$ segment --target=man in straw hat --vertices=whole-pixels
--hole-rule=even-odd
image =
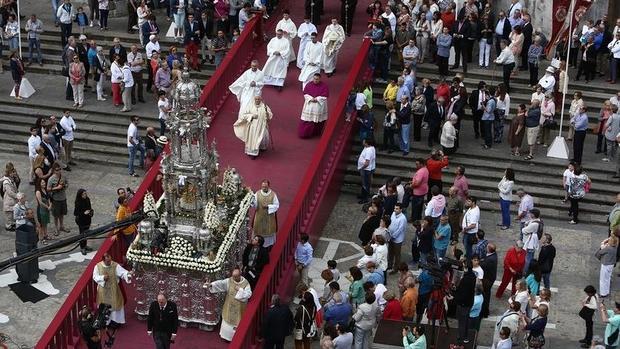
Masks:
[[[545,75],[540,79],[538,83],[542,88],[544,93],[549,92],[553,92],[554,87],[556,81],[554,76],[555,70],[552,66],[548,66],[545,71]]]

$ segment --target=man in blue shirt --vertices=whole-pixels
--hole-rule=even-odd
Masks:
[[[490,148],[492,146],[493,136],[492,131],[493,121],[496,119],[494,114],[496,107],[496,101],[494,97],[492,97],[485,102],[483,114],[481,119],[482,129],[482,134],[484,141],[483,147],[486,149]]]
[[[477,286],[475,290],[474,302],[471,308],[469,315],[469,327],[477,330],[478,331],[480,327],[480,315],[482,306],[484,299],[483,293],[481,287]]]
[[[300,239],[297,245],[295,253],[295,261],[297,269],[301,277],[301,282],[308,285],[308,270],[313,258],[313,248],[309,242],[308,243],[309,237],[307,234],[301,234]]]
[[[436,253],[437,259],[442,258],[445,256],[448,246],[451,240],[451,229],[447,215],[441,215],[439,223],[434,233],[433,247]]]
[[[389,228],[388,228],[391,239],[388,248],[388,269],[392,269],[391,274],[397,273],[397,269],[400,264],[402,244],[404,240],[407,227],[407,218],[402,212],[402,205],[398,203],[394,206],[394,211],[391,216]]]
[[[583,148],[587,130],[588,128],[588,117],[586,113],[587,107],[584,105],[582,105],[578,113],[576,113],[570,121],[573,126],[575,130],[575,134],[573,140],[573,161],[578,164],[581,164],[583,151]]]
[[[331,325],[339,325],[343,326],[348,325],[351,317],[352,311],[352,306],[348,303],[344,303],[342,297],[340,293],[335,293],[332,298],[335,303],[329,307],[325,311],[324,318],[327,323]]]
[[[432,290],[433,282],[433,278],[425,268],[420,274],[417,279],[418,285],[418,299],[416,307],[416,323],[420,323],[422,319],[424,312],[428,305],[430,294]]]
[[[411,97],[411,90],[403,83],[405,82],[404,77],[400,76],[402,77],[398,77],[397,82],[398,89],[397,92],[397,96],[396,101],[401,101],[403,96],[406,96],[409,100]]]

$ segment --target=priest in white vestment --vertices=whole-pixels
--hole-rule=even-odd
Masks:
[[[264,85],[271,85],[281,87],[283,86],[287,73],[289,62],[288,57],[290,53],[290,44],[288,40],[283,37],[283,32],[280,28],[276,33],[276,37],[271,39],[267,47],[267,52],[268,58],[263,68],[264,80]]]
[[[264,83],[264,76],[262,71],[258,68],[259,64],[257,60],[253,60],[251,63],[251,68],[245,71],[229,88],[229,89],[237,98],[240,103],[240,107],[238,115],[240,117],[244,111],[254,100],[255,95],[260,97]]]
[[[238,120],[233,124],[234,132],[237,137],[245,143],[245,153],[254,159],[258,156],[260,150],[265,150],[269,144],[269,122],[273,116],[271,109],[264,103],[261,96],[255,96],[253,102],[247,106],[239,116]]]
[[[105,253],[101,262],[97,263],[93,270],[93,280],[97,285],[97,304],[106,304],[111,306],[111,312],[109,320],[119,324],[125,324],[125,319],[124,308],[125,302],[119,284],[121,279],[127,283],[131,283],[131,274],[125,269],[117,263],[113,261],[109,253]]]
[[[248,300],[252,294],[251,288],[248,281],[242,276],[239,268],[235,268],[230,278],[225,279],[212,282],[206,282],[203,287],[207,288],[212,293],[226,293],[225,301],[222,310],[222,320],[220,328],[220,337],[227,341],[232,341],[233,336],[246,308]]]
[[[306,46],[311,40],[311,34],[318,32],[316,27],[310,20],[309,16],[305,16],[304,21],[298,28],[298,36],[301,40],[300,41],[299,49],[297,57],[297,66],[299,69],[303,69],[304,63],[304,51]]]
[[[278,23],[276,27],[276,31],[281,29],[283,32],[283,37],[288,40],[289,44],[289,62],[292,62],[296,60],[295,52],[293,46],[293,40],[297,35],[297,27],[291,19],[288,10],[283,10],[283,17]]]
[[[301,115],[301,119],[298,129],[298,136],[301,138],[310,138],[321,134],[326,120],[328,116],[327,99],[329,96],[329,90],[327,84],[321,81],[320,73],[313,76],[313,81],[307,84],[303,91],[305,100]]]
[[[345,39],[345,32],[342,26],[338,23],[337,19],[332,19],[332,23],[326,27],[323,37],[322,42],[324,48],[323,69],[328,76],[332,76],[336,68],[338,53]]]
[[[314,74],[320,73],[323,60],[323,46],[321,42],[318,42],[318,37],[317,33],[312,33],[311,37],[311,41],[306,47],[304,54],[304,66],[300,74],[298,79],[302,84],[302,91],[310,81],[312,81]]]

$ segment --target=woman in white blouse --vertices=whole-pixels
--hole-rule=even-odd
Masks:
[[[582,93],[580,91],[576,91],[574,94],[573,101],[572,99],[569,111],[569,119],[571,119],[579,112],[581,108],[584,104],[582,97]],[[567,140],[570,141],[573,139],[574,134],[575,130],[572,124],[569,123],[569,132],[568,130]]]
[[[438,36],[442,33],[443,29],[443,22],[440,16],[440,12],[433,12],[433,19],[431,23],[430,39],[431,39],[430,43],[430,47],[431,57],[433,57],[433,61],[435,61],[435,57],[437,50],[436,40]]]
[[[586,297],[581,301],[582,308],[579,313],[579,316],[585,321],[586,329],[586,334],[584,338],[578,342],[582,343],[587,344],[591,343],[593,336],[593,316],[595,313],[598,306],[597,289],[591,285],[585,286],[584,292],[586,293]]]
[[[429,22],[426,18],[426,13],[421,11],[419,16],[419,20],[417,21],[415,26],[416,36],[416,40],[418,44],[418,47],[420,51],[419,59],[418,63],[422,64],[425,56],[428,51],[429,41],[431,26]]]
[[[506,90],[505,84],[500,83],[497,88],[495,96],[497,102],[495,111],[494,128],[494,142],[500,144],[502,141],[504,129],[504,123],[508,116],[510,108],[510,97]]]
[[[502,230],[507,230],[510,226],[510,207],[512,199],[512,191],[514,184],[515,177],[514,172],[512,168],[507,168],[504,175],[502,179],[498,184],[498,187],[500,199],[500,205],[502,220],[501,224],[498,224]]]

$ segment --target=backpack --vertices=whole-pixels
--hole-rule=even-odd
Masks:
[[[542,219],[539,219],[539,223],[537,232],[536,233],[538,237],[539,240],[541,240],[544,232],[544,223]]]

